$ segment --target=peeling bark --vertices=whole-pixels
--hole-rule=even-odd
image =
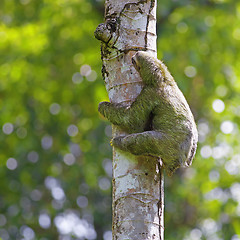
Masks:
[[[136,97],[142,90],[142,82],[140,77],[131,62],[131,58],[138,50],[151,51],[156,57],[156,0],[105,0],[105,22],[99,25],[95,32],[96,38],[102,41],[102,46],[101,50],[103,66],[102,71],[103,76],[109,96],[110,101],[120,103],[127,105],[131,104]],[[141,240],[146,239],[163,240],[163,198],[164,194],[163,185],[163,176],[160,164],[157,158],[151,157],[135,156],[117,149],[113,149],[113,228],[113,240]],[[126,134],[113,125],[113,137]]]

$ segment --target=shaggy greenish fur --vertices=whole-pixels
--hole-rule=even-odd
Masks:
[[[130,135],[117,137],[112,139],[112,145],[120,149],[131,153],[135,155],[148,155],[160,157],[169,176],[180,166],[190,166],[196,151],[198,136],[195,123],[190,109],[184,97],[167,68],[161,61],[155,58],[147,52],[138,51],[132,59],[133,64],[141,76],[144,86],[141,92],[129,107],[123,107],[122,105],[108,102],[101,102],[99,105],[99,112],[111,122],[126,131]]]

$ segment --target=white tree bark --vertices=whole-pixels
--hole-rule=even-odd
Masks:
[[[156,0],[106,0],[105,5],[105,23],[99,25],[94,35],[102,42],[102,49],[103,75],[110,101],[129,105],[141,91],[142,87],[141,79],[138,73],[132,65],[131,58],[138,50],[151,51],[156,57]],[[163,234],[164,230],[163,223],[163,201],[164,197],[163,182],[163,176],[160,164],[157,158],[141,156],[135,156],[124,152],[117,149],[113,149],[113,198],[112,202],[113,212],[113,240],[140,240],[153,239],[155,240],[164,239]],[[126,134],[113,125],[113,137]]]

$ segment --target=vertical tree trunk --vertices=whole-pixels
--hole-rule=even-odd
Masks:
[[[138,73],[132,65],[131,58],[138,50],[147,51],[151,51],[156,57],[156,0],[106,0],[105,5],[105,23],[99,25],[94,35],[102,42],[102,58],[103,66],[102,71],[110,101],[129,105],[141,91],[142,87],[141,79]],[[148,239],[163,240],[163,201],[164,197],[163,184],[163,176],[160,164],[157,158],[151,157],[135,156],[124,152],[117,149],[113,149],[113,200],[112,204],[113,210],[113,239],[116,240],[143,240]],[[113,137],[126,134],[113,125]]]

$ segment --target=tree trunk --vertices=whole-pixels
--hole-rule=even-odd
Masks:
[[[102,42],[102,58],[103,66],[102,70],[103,76],[109,96],[110,101],[127,105],[131,104],[136,97],[141,92],[142,86],[141,78],[131,62],[131,58],[138,50],[147,51],[151,51],[156,57],[156,0],[106,0],[105,5],[105,23],[99,25],[94,35]],[[163,202],[164,198],[163,181],[163,175],[159,160],[153,157],[135,156],[117,149],[113,149],[113,198],[112,202],[113,212],[113,240],[127,240],[164,239],[163,234],[164,230],[163,223]],[[113,126],[113,137],[128,134],[123,132],[115,126]]]

